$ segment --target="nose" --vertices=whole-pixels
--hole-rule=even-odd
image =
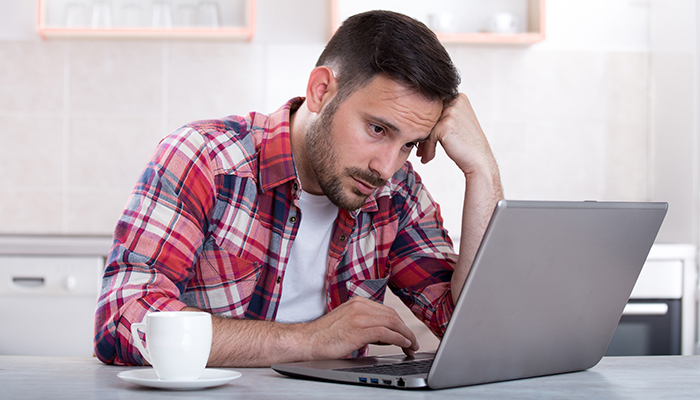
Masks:
[[[369,169],[385,181],[390,179],[401,167],[406,159],[402,159],[398,150],[382,146],[374,153],[369,165]]]

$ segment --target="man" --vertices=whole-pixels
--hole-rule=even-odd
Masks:
[[[310,75],[305,98],[293,99],[272,115],[252,114],[189,124],[163,140],[140,179],[117,226],[96,314],[95,354],[104,362],[119,364],[144,364],[129,332],[131,323],[139,322],[148,311],[201,309],[213,314],[213,338],[209,366],[268,366],[273,363],[363,355],[369,343],[399,345],[409,356],[419,348],[414,335],[392,309],[381,304],[388,285],[438,337],[443,334],[495,204],[502,196],[498,167],[467,98],[458,92],[459,76],[443,46],[423,24],[397,13],[377,11],[350,17],[331,39]],[[438,208],[407,160],[413,147],[425,163],[433,159],[438,141],[465,176],[466,184],[459,256],[455,255]]]

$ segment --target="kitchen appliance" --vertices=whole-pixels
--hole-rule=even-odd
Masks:
[[[44,237],[0,237],[0,355],[84,356],[89,358],[93,353],[93,322],[100,281],[111,239],[106,238]]]
[[[696,246],[682,244],[656,244],[652,248],[632,293],[605,355],[622,356],[645,355],[688,355],[697,354],[698,298],[698,271],[696,261]]]

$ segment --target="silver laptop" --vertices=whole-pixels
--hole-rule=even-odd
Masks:
[[[288,363],[271,366],[279,373],[290,376],[394,388],[447,388],[585,370],[597,364],[604,354],[667,211],[667,203],[514,201],[503,200],[498,203],[481,244],[444,336],[436,353],[419,353],[412,359],[403,355],[372,357],[357,359]]]

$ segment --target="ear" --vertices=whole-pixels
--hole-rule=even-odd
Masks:
[[[337,92],[337,82],[333,70],[329,67],[325,66],[321,66],[313,69],[310,75],[306,92],[306,99],[307,107],[311,112],[320,113],[324,106],[331,101]]]

